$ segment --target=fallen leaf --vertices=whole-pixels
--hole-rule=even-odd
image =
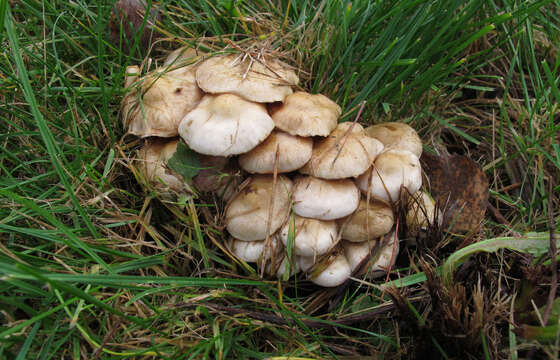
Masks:
[[[182,142],[179,142],[177,146],[177,150],[169,160],[168,165],[172,170],[179,174],[183,176],[183,177],[189,184],[194,176],[195,177],[202,169],[200,160],[199,155]]]
[[[435,199],[443,213],[443,228],[447,230],[451,224],[450,232],[463,232],[476,231],[485,215],[489,194],[489,182],[480,165],[466,156],[443,154],[438,156],[423,152],[421,159],[422,168],[429,180],[428,187],[430,193]]]
[[[149,11],[149,15],[146,20],[143,29],[142,27],[147,8],[147,4],[145,0],[119,0],[113,8],[109,24],[111,41],[117,46],[130,51],[139,36],[138,50],[145,55],[151,44],[158,36],[153,27],[156,21],[161,21],[161,15],[158,8],[152,5]]]

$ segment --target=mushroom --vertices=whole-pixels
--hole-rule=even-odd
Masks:
[[[427,193],[423,191],[418,191],[409,198],[408,205],[408,209],[406,215],[406,222],[408,231],[412,234],[418,234],[420,230],[426,230],[431,225],[435,224],[442,225],[442,214],[439,208],[436,212],[436,205],[434,199]]]
[[[347,218],[340,220],[342,236],[343,239],[353,242],[362,242],[377,238],[389,232],[394,224],[394,217],[392,209],[384,202],[374,200],[369,202],[366,199],[362,198],[359,203],[358,209],[351,215]]]
[[[364,173],[370,167],[377,156],[383,149],[382,143],[377,140],[365,135],[363,128],[360,124],[348,122],[339,124],[336,128],[327,138],[320,141],[314,145],[313,151],[311,159],[299,172],[326,179],[339,179],[358,176]]]
[[[324,220],[332,220],[348,216],[358,208],[360,194],[358,189],[352,180],[348,179],[336,180],[328,180],[320,179],[310,176],[297,176],[294,181],[294,190],[293,195],[294,207],[294,212],[299,216]]]
[[[157,188],[161,190],[167,188],[178,193],[192,193],[192,190],[184,180],[182,176],[176,173],[166,166],[169,160],[177,150],[178,139],[168,139],[156,138],[146,142],[137,154],[140,161],[139,169],[147,181],[154,185]]]
[[[293,92],[291,87],[297,85],[299,80],[296,74],[280,62],[271,59],[250,61],[246,60],[239,54],[216,56],[208,59],[201,63],[196,72],[196,78],[199,86],[206,92],[214,94],[227,93],[235,94],[248,100],[263,103],[283,101],[285,97]]]
[[[283,243],[287,248],[291,237],[291,232],[293,235],[293,245],[295,248],[295,254],[303,256],[315,256],[327,253],[337,242],[337,225],[335,221],[327,221],[301,217],[301,216],[294,215],[281,229],[279,234]]]
[[[290,209],[290,195],[292,188],[292,184],[291,180],[283,176],[279,176],[274,184],[273,176],[267,175],[259,175],[249,178],[247,185],[243,188],[231,199],[226,208],[225,217],[225,222],[227,229],[232,236],[240,240],[246,241],[263,240],[269,235],[272,234],[281,227],[288,217]]]
[[[343,241],[344,253],[353,273],[363,261],[371,255],[371,259],[367,262],[370,264],[363,269],[362,273],[367,273],[371,279],[386,274],[388,269],[394,265],[399,251],[399,243],[395,236],[394,231],[385,235],[381,242],[374,240],[358,243]],[[373,249],[377,250],[372,254]]]
[[[251,173],[269,174],[273,173],[275,169],[275,164],[279,173],[290,172],[298,169],[305,165],[311,157],[313,142],[311,138],[305,138],[297,136],[293,136],[285,132],[274,130],[265,141],[249,152],[239,156],[239,165],[245,170]],[[276,166],[276,158],[278,152],[278,161]]]
[[[186,114],[190,112],[198,103],[204,94],[197,86],[194,75],[195,67],[191,65],[171,70],[163,68],[156,69],[142,77],[139,76],[140,70],[137,66],[131,66],[126,69],[125,82],[128,92],[125,96],[122,103],[122,117],[124,126],[129,133],[142,137],[154,136],[163,137],[174,137],[178,135],[178,128],[179,124]]]
[[[230,241],[230,247],[233,254],[234,254],[242,260],[246,262],[250,262],[254,263],[260,261],[263,255],[267,259],[271,258],[271,254],[277,252],[277,242],[274,236],[271,242],[269,247],[267,250],[266,244],[266,240],[254,241],[243,241],[238,239],[232,238]]]
[[[286,97],[282,105],[275,104],[270,106],[273,120],[278,128],[292,135],[305,136],[327,136],[336,128],[338,119],[341,114],[341,108],[334,102],[325,96],[320,94],[311,94],[304,92],[296,92]]]
[[[388,149],[392,149],[407,150],[411,152],[419,158],[422,153],[422,142],[416,131],[412,127],[407,124],[399,122],[388,122],[370,126],[365,129],[365,133],[369,136],[378,139]]]
[[[326,287],[334,287],[342,284],[350,277],[351,273],[351,269],[349,264],[344,254],[338,254],[332,260],[332,256],[328,261],[327,266],[321,271],[319,273],[315,273],[319,270],[315,270],[313,274],[311,274],[310,280],[314,283],[321,286]]]
[[[419,160],[414,154],[409,151],[392,149],[384,152],[377,157],[372,167],[366,172],[357,178],[357,186],[365,193],[370,192],[371,196],[375,199],[387,201],[392,203],[398,201],[400,197],[401,188],[405,188],[411,194],[417,191],[422,186],[421,168]]]
[[[217,156],[227,156],[240,154],[252,150],[272,132],[274,124],[263,105],[251,102],[232,94],[212,95],[206,94],[196,108],[184,117],[179,126],[179,133],[192,150],[203,154]]]
[[[177,49],[168,54],[163,64],[164,67],[170,66],[187,65],[191,64],[196,60],[199,55],[198,51],[188,46],[184,46]]]

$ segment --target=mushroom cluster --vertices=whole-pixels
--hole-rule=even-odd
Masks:
[[[364,128],[357,122],[338,123],[342,109],[326,96],[295,90],[299,80],[295,72],[280,61],[234,54],[213,56],[202,59],[193,49],[179,49],[171,54],[162,67],[140,77],[138,67],[129,67],[126,72],[127,94],[123,101],[123,122],[129,133],[142,137],[150,137],[138,154],[144,165],[140,167],[146,178],[157,187],[181,193],[213,192],[226,201],[224,224],[230,236],[227,248],[242,261],[266,264],[267,272],[285,279],[303,270],[312,282],[325,287],[339,286],[355,273],[372,277],[387,272],[394,263],[399,247],[395,226],[394,210],[404,194],[414,194],[413,199],[425,200],[420,191],[422,180],[419,158],[423,144],[414,129],[403,123],[384,123]],[[186,180],[169,168],[168,163],[181,141],[200,156],[201,170],[193,179]],[[406,219],[419,228],[425,225],[417,202],[409,202],[415,211]]]

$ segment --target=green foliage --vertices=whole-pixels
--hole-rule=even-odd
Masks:
[[[177,146],[177,150],[169,160],[167,165],[174,171],[183,176],[184,180],[188,182],[195,176],[199,173],[202,168],[197,153],[191,150],[187,145],[180,141]]]

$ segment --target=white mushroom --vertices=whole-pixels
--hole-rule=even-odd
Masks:
[[[349,278],[351,274],[351,269],[349,264],[344,254],[339,254],[333,259],[329,259],[330,262],[328,264],[320,273],[316,274],[312,274],[310,280],[314,283],[321,286],[326,287],[333,287],[338,286],[345,282]]]
[[[324,254],[334,246],[337,242],[337,226],[335,221],[327,221],[301,217],[295,215],[280,229],[280,237],[284,245],[287,247],[291,238],[291,234],[293,234],[293,246],[295,246],[295,254],[305,256],[315,256]]]
[[[232,236],[238,239],[246,241],[264,240],[268,234],[272,234],[281,227],[288,217],[290,208],[290,195],[292,187],[292,182],[286,177],[282,176],[278,176],[276,185],[274,185],[272,176],[264,175],[260,175],[251,177],[248,184],[238,193],[232,198],[226,208],[225,221],[227,229]],[[271,202],[273,202],[272,211],[270,214]],[[270,225],[267,225],[270,219]]]
[[[361,125],[356,123],[347,122],[339,124],[336,128],[327,138],[315,143],[311,159],[299,172],[326,179],[340,179],[354,177],[364,173],[370,167],[377,156],[383,149],[383,144],[379,141],[373,138],[366,136]]]
[[[324,220],[332,220],[344,217],[349,215],[357,209],[359,204],[360,194],[358,189],[352,180],[348,179],[338,180],[327,180],[315,178],[311,176],[298,176],[294,181],[294,190],[293,195],[294,207],[294,212],[299,216]]]
[[[392,209],[386,203],[378,201],[372,201],[368,202],[367,199],[362,198],[356,211],[347,218],[340,220],[342,235],[342,239],[354,242],[361,242],[375,239],[389,232],[393,226],[394,222],[394,217]]]
[[[295,136],[289,134],[281,131],[273,131],[265,141],[247,153],[240,155],[239,160],[239,165],[245,170],[251,173],[270,174],[275,171],[276,156],[278,152],[277,172],[281,173],[294,171],[305,165],[311,157],[313,145],[312,139]]]
[[[251,101],[263,103],[283,101],[285,97],[293,92],[291,87],[297,85],[299,80],[296,74],[285,65],[275,60],[270,59],[257,61],[243,60],[243,55],[237,55],[216,56],[208,59],[200,64],[196,72],[196,78],[199,86],[206,92],[215,94],[226,93],[235,94]]]
[[[263,105],[251,102],[232,94],[212,95],[206,94],[196,108],[186,115],[179,125],[179,132],[181,136],[194,151],[204,154],[216,156],[227,156],[245,153],[253,149],[267,137],[273,130],[274,124]]]
[[[382,142],[387,149],[407,150],[411,152],[419,158],[422,153],[422,142],[416,131],[412,127],[407,124],[399,122],[388,122],[379,124],[373,125],[365,129],[366,134]]]
[[[373,199],[377,199],[389,202],[395,202],[399,200],[402,187],[411,194],[417,191],[422,186],[421,168],[419,160],[413,153],[405,150],[388,150],[379,155],[376,159],[372,167],[366,172],[357,178],[357,185],[365,194],[369,191]]]
[[[160,68],[142,77],[139,76],[139,69],[136,65],[126,69],[125,85],[130,89],[122,101],[122,115],[123,123],[128,133],[143,137],[153,136],[164,137],[174,137],[178,135],[179,124],[186,114],[196,106],[204,94],[197,86],[194,75],[195,66],[185,66],[172,70]]]
[[[304,136],[327,136],[334,130],[337,125],[337,121],[341,114],[341,108],[334,102],[325,96],[320,94],[311,94],[304,92],[296,92],[286,97],[283,104],[274,104],[270,106],[272,117],[277,127],[282,130],[293,135]]]

